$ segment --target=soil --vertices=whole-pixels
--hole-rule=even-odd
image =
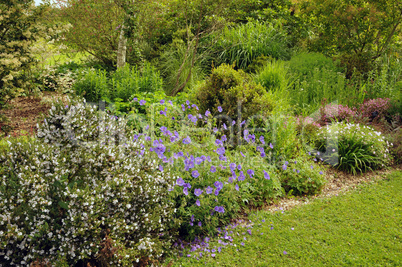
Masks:
[[[42,92],[42,95],[37,97],[32,96],[26,97],[19,97],[11,100],[7,108],[0,111],[0,112],[6,119],[5,123],[0,121],[0,137],[5,136],[12,136],[14,137],[24,135],[32,135],[36,134],[37,128],[37,123],[39,123],[43,115],[47,115],[48,111],[51,107],[51,103],[57,99],[62,98],[64,96],[56,92]]]

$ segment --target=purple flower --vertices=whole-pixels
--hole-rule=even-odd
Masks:
[[[194,193],[197,197],[201,195],[203,191],[204,190],[198,189],[196,189],[195,188]]]
[[[213,192],[213,188],[209,186],[206,188],[206,193],[209,194],[211,194]]]
[[[160,104],[164,104],[165,102],[166,101],[162,99],[161,101],[160,99]]]
[[[215,173],[216,171],[216,167],[212,165],[210,169],[210,172]]]
[[[238,170],[241,170],[242,168],[241,164],[240,163],[237,167]]]
[[[287,169],[287,165],[284,164],[282,167],[284,171],[285,170]]]
[[[200,201],[201,200],[197,199],[195,204],[198,206],[200,206]]]
[[[230,163],[229,166],[232,171],[236,168],[236,164],[234,163]]]
[[[247,122],[245,120],[241,122],[240,126],[242,126]]]
[[[190,105],[190,104],[189,100],[186,100],[186,104],[189,105]]]
[[[296,170],[297,174],[301,173],[300,172],[300,170]]]
[[[260,136],[260,138],[259,139],[262,144],[265,144],[264,137],[265,136]]]
[[[269,180],[270,179],[270,175],[264,170],[264,178]]]
[[[208,109],[205,113],[206,118],[207,117],[211,114],[209,110]]]
[[[235,186],[235,188],[238,192],[239,191],[239,187],[237,183]]]
[[[198,224],[199,227],[203,226],[202,225],[201,221],[199,221]],[[202,256],[202,253],[199,255]]]
[[[199,177],[199,172],[197,170],[193,170],[195,171],[192,171],[192,176],[195,178]]]
[[[186,188],[190,189],[191,187],[192,186],[188,183],[186,183],[182,186],[185,188]]]
[[[314,168],[312,164],[310,167],[312,170]]]
[[[252,169],[249,169],[248,171],[247,169],[247,173],[250,177],[251,179],[254,174],[254,171]]]
[[[185,105],[183,104],[180,106],[182,107],[182,111],[185,111]]]
[[[218,111],[221,112],[223,111],[221,106],[218,106]]]
[[[269,144],[271,145],[269,145],[272,150],[274,147],[272,143]]]
[[[244,246],[245,246],[244,242],[241,242],[241,245]]]
[[[321,175],[323,175],[323,172],[321,171],[318,173]]]
[[[222,213],[224,213],[224,207],[220,206],[215,206],[214,210],[217,212]]]
[[[223,127],[226,131],[227,129],[227,127],[225,123],[223,123]]]
[[[236,121],[234,119],[232,122],[232,125],[235,125]]]
[[[226,135],[223,135],[221,139],[223,142],[227,141],[227,139]]]
[[[266,155],[266,153],[264,151],[260,153],[261,158],[262,157],[265,157]]]
[[[176,181],[176,184],[179,186],[184,186],[185,183],[183,179],[179,177]]]
[[[215,143],[218,147],[219,146],[223,144],[223,142],[221,140],[217,139],[216,138]]]
[[[193,214],[190,219],[193,223],[195,218]]]
[[[220,190],[221,189],[223,188],[223,183],[219,181],[216,181],[214,184],[215,187]]]
[[[188,195],[188,188],[186,187],[183,188],[183,193],[186,195]]]
[[[163,171],[163,166],[161,165],[159,165],[159,169],[162,173]]]
[[[240,154],[244,157],[246,157],[241,151]]]
[[[245,176],[243,172],[244,171],[240,171],[238,178],[238,181],[244,181],[245,180]]]
[[[145,104],[147,102],[144,100],[140,100],[139,103],[141,106]]]
[[[290,163],[287,161],[285,161],[285,165],[288,165]]]
[[[282,253],[285,255],[287,255],[287,252],[285,251]]]
[[[217,154],[219,155],[223,155],[225,152],[225,148],[223,147],[219,147],[216,151]]]
[[[182,142],[184,143],[182,144],[190,144],[191,142],[191,140],[189,136],[185,137],[187,138],[184,138]]]
[[[217,189],[214,191],[215,196],[218,196],[220,191],[221,190]]]
[[[203,161],[201,157],[197,157],[195,160],[195,164],[200,165]]]

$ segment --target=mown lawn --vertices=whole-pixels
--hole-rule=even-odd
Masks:
[[[233,233],[229,233],[234,239],[233,243],[225,246],[217,242],[218,238],[210,241],[208,249],[221,248],[221,252],[199,250],[195,252],[184,252],[185,257],[178,259],[173,259],[174,266],[291,266],[402,266],[402,172],[397,170],[389,175],[383,180],[370,184],[359,186],[357,190],[329,199],[319,199],[308,205],[298,207],[283,213],[279,212],[275,214],[265,211],[256,212],[250,218],[254,224],[253,228],[239,227],[235,228]],[[246,231],[251,230],[251,234]]]

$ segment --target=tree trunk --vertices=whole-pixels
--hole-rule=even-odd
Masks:
[[[126,60],[127,40],[126,37],[124,35],[124,25],[122,24],[120,29],[120,33],[118,45],[117,58],[117,68],[120,68],[125,66]]]

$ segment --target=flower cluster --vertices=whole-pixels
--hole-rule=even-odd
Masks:
[[[74,265],[79,260],[99,260],[108,262],[113,266],[131,266],[143,259],[157,260],[169,246],[172,235],[168,229],[172,226],[172,217],[174,213],[173,202],[169,201],[168,190],[173,186],[174,178],[168,168],[160,168],[158,155],[146,149],[143,141],[134,137],[132,133],[123,131],[126,121],[99,113],[93,108],[80,103],[70,103],[68,107],[61,104],[52,108],[45,123],[39,126],[38,139],[29,143],[12,142],[9,149],[0,152],[0,237],[2,241],[0,245],[0,264],[11,266],[29,265],[36,260],[52,262],[65,262],[69,265]]]
[[[325,106],[320,110],[321,120],[324,124],[334,121],[346,121],[348,122],[356,116],[356,111],[346,106],[331,103]]]
[[[376,99],[372,99],[367,101],[360,105],[359,110],[361,116],[365,118],[373,119],[383,117],[387,112],[391,105],[390,99],[386,98],[378,98]]]
[[[316,146],[324,160],[340,169],[354,173],[363,172],[374,169],[379,169],[385,167],[390,161],[390,153],[389,151],[390,145],[383,135],[368,126],[357,124],[346,123],[337,123],[321,128],[318,137],[319,141]]]

